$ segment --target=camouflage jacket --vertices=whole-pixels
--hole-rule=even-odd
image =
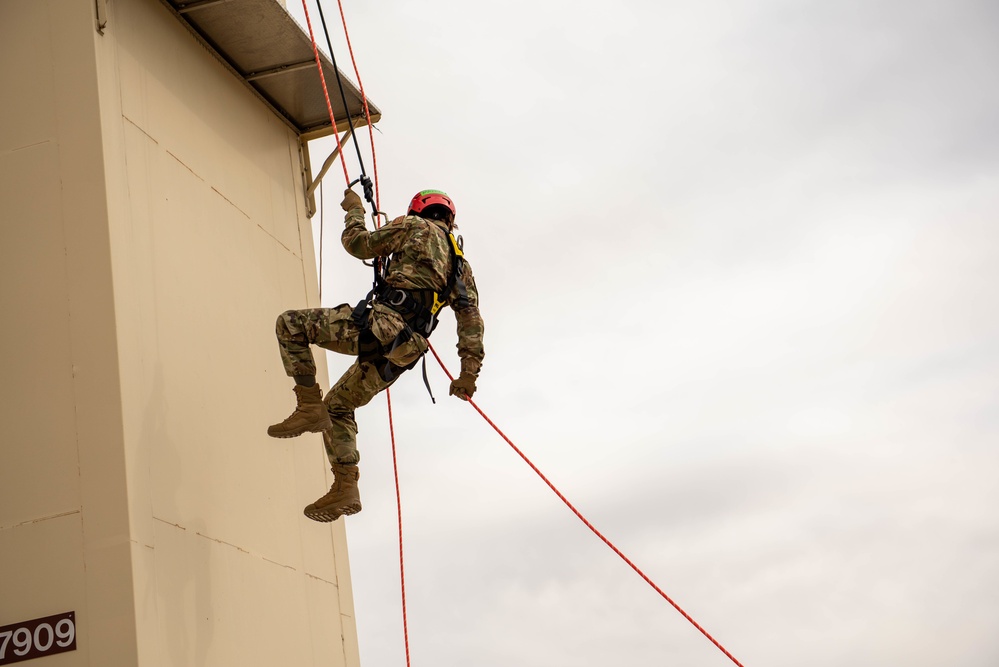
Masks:
[[[445,288],[451,269],[448,229],[444,223],[413,216],[401,216],[373,232],[366,230],[364,208],[354,207],[345,215],[345,229],[340,240],[349,254],[360,259],[371,259],[377,257],[391,257],[386,282],[394,287],[402,289],[430,289],[440,292]],[[457,346],[462,371],[478,376],[484,356],[483,339],[484,325],[478,309],[478,296],[470,264],[464,260],[461,278],[467,288],[468,306],[455,311],[458,340]],[[459,295],[457,285],[443,299],[451,306]]]

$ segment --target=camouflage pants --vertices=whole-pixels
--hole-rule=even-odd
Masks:
[[[276,325],[276,334],[284,367],[288,376],[317,374],[311,344],[336,352],[353,356],[357,356],[360,331],[351,317],[353,308],[346,303],[331,309],[288,310],[279,316]],[[357,464],[360,457],[356,444],[357,426],[354,413],[356,409],[369,403],[372,398],[391,385],[401,368],[390,381],[384,380],[375,363],[355,361],[326,395],[324,400],[333,425],[323,436],[326,452],[331,464]],[[406,325],[400,314],[381,304],[376,304],[369,317],[369,328],[383,346],[390,347]],[[413,334],[412,338],[394,347],[386,356],[387,361],[397,367],[405,367],[420,357],[427,348],[426,340],[417,334]]]

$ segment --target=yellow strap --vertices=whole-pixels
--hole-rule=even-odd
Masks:
[[[438,297],[438,293],[435,291],[433,294],[433,303],[430,309],[431,315],[435,315],[440,308],[445,305],[446,302],[440,301]]]
[[[463,258],[463,252],[461,248],[460,248],[454,235],[449,232],[448,236],[454,248],[456,255]]]
[[[431,315],[435,315],[446,303],[445,301],[441,301],[437,292],[434,292],[433,297],[434,300],[430,310]],[[448,237],[454,249],[454,251],[457,257],[463,257],[463,252],[453,234],[448,231]]]

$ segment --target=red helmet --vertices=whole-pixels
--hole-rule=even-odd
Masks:
[[[456,210],[452,201],[447,194],[441,191],[429,189],[431,190],[424,190],[416,194],[412,199],[409,206],[408,214],[414,214],[418,215],[427,208],[434,205],[441,205],[445,207],[450,211],[452,218],[456,215]]]

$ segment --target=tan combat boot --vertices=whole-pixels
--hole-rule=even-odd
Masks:
[[[345,465],[339,464],[332,467],[335,477],[335,481],[328,493],[305,508],[303,513],[310,519],[321,522],[331,522],[343,515],[353,515],[362,509],[357,486],[359,473],[357,465]]]
[[[300,435],[306,432],[319,432],[332,427],[327,409],[322,400],[322,394],[319,384],[317,383],[308,388],[297,384],[294,389],[297,399],[297,406],[291,415],[281,423],[270,426],[267,431],[270,436],[277,438],[288,438]]]

